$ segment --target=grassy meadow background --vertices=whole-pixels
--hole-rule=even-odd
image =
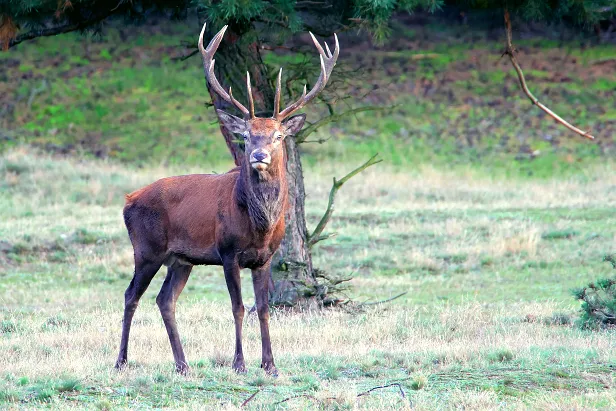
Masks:
[[[362,69],[362,80],[349,85],[350,105],[396,105],[390,111],[360,114],[320,130],[311,140],[331,139],[303,145],[309,227],[314,227],[324,209],[332,178],[346,173],[378,151],[385,161],[347,183],[339,193],[338,207],[328,229],[339,234],[314,249],[315,266],[337,276],[354,275],[345,294],[357,302],[373,302],[408,292],[390,303],[365,306],[363,310],[336,309],[298,312],[273,311],[271,325],[274,354],[282,376],[269,379],[260,368],[260,341],[256,316],[248,316],[243,329],[248,375],[232,373],[233,323],[223,274],[219,267],[197,267],[178,303],[177,319],[192,373],[186,378],[174,374],[171,351],[155,300],[164,275],[157,275],[137,310],[131,335],[128,370],[120,373],[113,369],[119,342],[124,291],[132,276],[132,251],[121,217],[124,194],[164,176],[194,172],[223,172],[233,166],[210,110],[199,59],[174,60],[187,52],[180,44],[194,41],[199,27],[193,21],[143,27],[133,32],[109,26],[101,39],[72,34],[29,42],[0,56],[0,409],[61,408],[116,410],[139,408],[236,409],[257,392],[243,409],[615,409],[615,331],[582,331],[575,323],[580,308],[570,290],[614,273],[602,257],[616,250],[616,175],[614,169],[616,110],[616,47],[575,36],[517,34],[521,62],[531,88],[543,103],[583,128],[590,128],[598,139],[591,143],[550,122],[520,94],[514,72],[501,56],[501,32],[448,26],[436,18],[427,21],[400,20],[394,38],[384,47],[371,46],[367,39],[343,36],[341,62]],[[243,274],[245,304],[254,302],[248,271]],[[296,61],[287,56],[268,54],[269,62],[285,65]],[[316,110],[309,111],[308,121],[317,121]],[[373,83],[379,87],[363,98]],[[370,388],[400,384],[368,392]]]

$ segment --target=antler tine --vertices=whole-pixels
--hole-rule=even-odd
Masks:
[[[308,94],[306,94],[306,87],[305,85],[302,97],[297,101],[286,108],[281,112],[275,114],[275,118],[281,121],[303,107],[306,104],[312,100],[323,90],[329,79],[332,71],[336,63],[339,53],[339,42],[336,34],[334,34],[335,44],[334,52],[332,53],[326,42],[325,44],[326,52],[312,33],[309,33],[319,53],[321,69],[321,72],[317,81],[314,86]]]
[[[332,56],[332,54],[328,46],[327,42],[324,42],[325,47],[329,58],[333,57]]]
[[[323,55],[324,53],[324,51],[322,47],[312,32],[309,32],[309,33],[314,44],[319,52],[319,54]]]
[[[305,85],[303,89],[303,92],[301,97],[297,101],[286,108],[286,109],[279,113],[279,115],[275,118],[279,121],[281,121],[285,118],[289,116],[302,107],[307,101],[305,101],[307,93],[307,86]]]
[[[280,68],[277,79],[274,106],[273,115],[274,119],[278,114],[280,109],[281,95],[281,82],[282,68]]]
[[[250,74],[248,70],[247,73],[247,81],[246,79],[247,85],[247,91],[249,102],[250,113],[250,117],[254,119],[255,118],[254,101],[252,93],[250,77]]]
[[[232,104],[236,105],[236,107],[240,107],[238,106],[245,107],[237,100],[236,100],[232,94],[232,89],[233,88],[229,87],[229,93],[228,93]],[[248,111],[245,115],[249,115]]]
[[[206,27],[205,23],[199,36],[198,47],[202,55],[203,60],[204,72],[212,90],[224,100],[234,105],[246,116],[250,115],[249,110],[225,91],[216,78],[214,70],[215,61],[213,57],[219,46],[224,36],[224,34],[228,26],[226,25],[214,36],[206,48],[203,47],[203,38]]]
[[[334,32],[335,46],[335,51],[334,49],[335,57],[337,59],[340,50],[339,49],[339,43],[336,32],[335,34]]]

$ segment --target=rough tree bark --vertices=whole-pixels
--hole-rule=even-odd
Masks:
[[[294,138],[286,138],[285,142],[287,154],[287,182],[289,191],[288,208],[285,216],[286,222],[286,230],[284,239],[276,256],[277,263],[273,267],[274,288],[272,298],[272,304],[294,304],[301,300],[309,299],[317,293],[317,283],[310,253],[304,206],[305,198],[304,179],[299,150]]]
[[[308,241],[304,207],[305,195],[303,173],[298,146],[293,138],[287,138],[285,142],[287,157],[287,180],[289,191],[289,205],[286,215],[286,233],[273,265],[271,303],[279,305],[294,305],[303,300],[311,299],[317,292],[317,283],[313,269]],[[246,70],[250,71],[257,112],[262,116],[271,116],[274,100],[274,91],[260,53],[261,47],[259,40],[254,30],[230,26],[216,54],[216,75],[224,88],[232,87],[234,96],[243,102],[247,102],[246,89]],[[237,166],[242,160],[243,144],[219,122],[221,132]],[[234,108],[210,91],[215,108],[234,112]],[[208,27],[210,39],[219,28]]]

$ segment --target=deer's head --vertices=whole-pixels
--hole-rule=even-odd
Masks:
[[[231,87],[227,93],[215,77],[214,70],[215,61],[213,57],[225,33],[227,26],[223,27],[214,37],[205,49],[203,45],[203,37],[206,27],[205,23],[200,34],[198,45],[203,57],[204,70],[211,89],[224,100],[233,105],[244,114],[242,119],[220,110],[216,110],[225,127],[230,131],[243,137],[245,144],[245,160],[257,171],[264,172],[274,163],[281,160],[283,156],[282,142],[286,137],[294,135],[302,129],[305,119],[305,114],[291,116],[297,111],[317,96],[324,88],[330,76],[339,54],[339,43],[335,34],[335,48],[333,54],[325,43],[325,51],[310,32],[310,34],[320,55],[321,71],[319,78],[312,89],[308,94],[305,86],[301,98],[280,112],[281,92],[281,82],[282,68],[279,72],[274,103],[273,117],[268,118],[256,117],[249,73],[247,73],[247,86],[249,105],[249,110],[232,96]]]

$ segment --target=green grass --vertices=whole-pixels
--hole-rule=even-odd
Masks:
[[[578,329],[579,305],[570,290],[614,273],[602,256],[614,252],[616,193],[612,159],[616,121],[612,105],[616,91],[610,59],[615,57],[614,47],[592,46],[533,39],[516,41],[532,92],[552,109],[582,128],[592,128],[600,144],[586,141],[549,120],[520,93],[514,72],[504,59],[495,65],[503,43],[471,32],[449,37],[445,26],[406,27],[406,37],[392,39],[391,50],[346,50],[342,57],[350,67],[364,66],[365,75],[349,85],[349,93],[357,97],[375,84],[379,86],[369,99],[352,104],[397,105],[391,111],[359,114],[320,130],[311,140],[332,138],[323,144],[303,144],[302,153],[306,179],[308,229],[314,227],[324,210],[331,182],[377,152],[386,161],[348,182],[339,193],[336,211],[327,229],[338,235],[314,248],[314,265],[337,277],[353,276],[347,295],[356,302],[376,302],[406,292],[402,298],[360,311],[339,309],[272,313],[271,331],[280,378],[269,378],[258,368],[260,351],[258,320],[249,315],[243,327],[248,374],[239,376],[231,371],[233,339],[232,318],[224,279],[220,267],[197,267],[178,303],[179,328],[192,371],[186,378],[174,374],[171,351],[155,300],[163,275],[155,277],[135,316],[126,372],[112,369],[118,349],[124,292],[132,276],[133,253],[120,216],[125,194],[160,177],[191,172],[225,172],[232,164],[209,107],[199,57],[180,62],[171,58],[186,52],[180,41],[194,41],[195,31],[184,23],[141,28],[125,37],[112,25],[102,39],[73,35],[38,40],[0,54],[0,94],[7,96],[0,122],[0,408],[75,408],[109,410],[142,408],[235,409],[254,395],[244,409],[570,409],[616,409],[614,330],[596,332]],[[265,54],[266,61],[275,67],[301,63],[297,56]],[[254,302],[249,274],[243,273],[245,304]],[[307,120],[316,121],[325,108],[314,106]]]
[[[178,324],[192,372],[187,378],[175,375],[168,340],[154,301],[163,279],[159,273],[144,296],[134,320],[127,371],[118,372],[113,369],[120,334],[123,294],[132,274],[132,251],[121,220],[122,194],[162,176],[192,171],[165,167],[139,169],[114,162],[55,157],[20,148],[0,156],[0,179],[3,185],[0,200],[0,293],[3,297],[0,325],[0,407],[125,409],[139,407],[237,408],[256,392],[247,409],[398,409],[411,405],[419,409],[466,407],[472,409],[505,408],[612,408],[616,403],[613,379],[615,333],[611,330],[596,332],[581,330],[575,324],[580,308],[569,291],[614,271],[601,257],[612,251],[616,228],[614,179],[607,166],[587,170],[583,176],[537,180],[487,177],[470,166],[461,174],[424,167],[409,174],[383,164],[348,182],[340,192],[339,205],[328,229],[339,234],[314,250],[315,265],[334,275],[354,275],[347,295],[356,301],[374,302],[408,291],[404,297],[357,312],[338,309],[300,312],[273,311],[271,326],[275,357],[282,376],[273,380],[259,369],[260,342],[257,319],[249,315],[243,328],[248,374],[238,376],[231,370],[233,331],[227,292],[220,267],[197,267],[178,304]],[[308,228],[316,224],[327,198],[331,176],[354,165],[325,164],[318,168],[306,167]],[[253,304],[250,276],[243,273],[245,304]]]

